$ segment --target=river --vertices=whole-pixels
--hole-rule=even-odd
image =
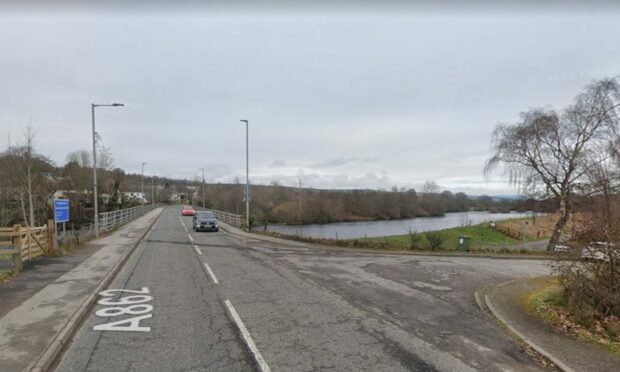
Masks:
[[[512,218],[525,217],[529,214],[516,212],[506,213],[472,212],[447,213],[440,217],[420,217],[412,219],[335,223],[302,225],[298,226],[282,225],[273,224],[268,226],[267,230],[287,235],[293,235],[316,238],[349,239],[406,234],[409,228],[419,232],[446,229],[470,224],[474,225],[485,222],[496,221]]]

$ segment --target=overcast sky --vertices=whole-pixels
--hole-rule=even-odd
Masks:
[[[226,182],[245,177],[245,130],[239,119],[250,120],[250,166],[253,183],[281,182],[290,186],[301,168],[308,186],[324,188],[364,188],[419,187],[426,180],[435,180],[441,187],[476,194],[514,193],[499,174],[487,181],[481,172],[489,152],[489,137],[496,123],[516,120],[520,112],[534,106],[565,106],[591,79],[620,75],[620,13],[613,9],[595,13],[585,11],[549,12],[496,10],[490,13],[460,12],[354,12],[321,10],[312,12],[290,10],[281,12],[232,10],[209,13],[205,11],[74,13],[69,11],[29,15],[21,11],[3,11],[0,16],[0,136],[15,135],[29,122],[38,130],[37,147],[61,166],[68,152],[91,148],[90,103],[123,102],[126,108],[97,108],[97,128],[105,145],[111,148],[116,166],[138,174],[142,160],[147,162],[146,173],[172,177],[191,178],[205,166],[207,182]]]

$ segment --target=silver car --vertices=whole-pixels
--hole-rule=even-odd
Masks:
[[[209,211],[197,211],[193,218],[193,229],[196,231],[212,231],[219,232],[219,225],[217,219],[213,213]]]

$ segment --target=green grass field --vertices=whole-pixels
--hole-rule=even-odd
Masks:
[[[434,231],[443,237],[443,243],[435,251],[449,252],[458,250],[459,236],[470,236],[469,251],[473,253],[526,254],[543,254],[545,252],[523,249],[521,240],[514,239],[497,230],[491,228],[485,224]],[[345,247],[354,247],[397,251],[401,250],[432,251],[431,247],[424,233],[418,233],[419,237],[415,247],[411,247],[409,234],[379,237],[337,240],[333,239],[315,238],[282,235],[275,233],[266,233],[266,235],[279,236],[287,239],[312,243]]]
[[[485,225],[478,225],[476,226],[460,227],[436,231],[444,237],[444,242],[441,246],[441,250],[458,250],[459,236],[466,236],[470,237],[470,242],[469,246],[471,250],[479,250],[485,248],[496,248],[514,245],[516,248],[521,242],[509,237],[502,233]],[[366,240],[376,243],[383,243],[395,248],[410,248],[410,239],[409,234],[401,235],[372,238]],[[418,244],[418,249],[430,249],[430,245],[423,233],[419,233],[421,238]]]

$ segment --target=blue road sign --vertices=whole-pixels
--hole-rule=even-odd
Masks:
[[[65,199],[54,199],[54,215],[55,223],[65,222],[69,221],[69,200]]]

